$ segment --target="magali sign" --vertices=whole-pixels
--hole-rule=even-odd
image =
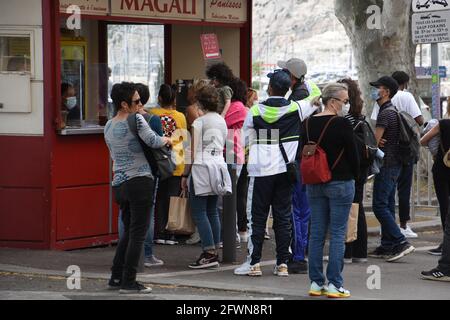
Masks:
[[[243,22],[247,22],[247,0],[206,0],[205,7],[206,5],[206,12],[205,21],[215,21],[235,23]]]
[[[81,14],[90,15],[107,15],[109,12],[109,0],[60,0],[60,13],[67,13],[67,10],[70,6],[75,5],[81,10]]]
[[[111,0],[111,15],[114,16],[141,17],[164,18],[171,18],[181,20],[196,20],[201,21],[204,16],[204,0]]]

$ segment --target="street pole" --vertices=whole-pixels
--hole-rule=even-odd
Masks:
[[[228,168],[230,173],[232,184],[232,195],[225,196],[223,200],[223,263],[232,263],[236,262],[236,242],[237,208],[237,183],[236,168],[229,164]]]
[[[432,115],[434,119],[441,119],[441,113],[440,90],[440,84],[439,61],[439,43],[432,43],[431,46],[432,73]]]

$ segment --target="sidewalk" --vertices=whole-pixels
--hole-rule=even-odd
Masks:
[[[165,262],[164,266],[151,269],[146,268],[145,273],[139,275],[139,280],[148,284],[215,289],[238,292],[269,294],[289,296],[301,299],[307,299],[307,289],[309,285],[308,275],[291,275],[287,278],[274,277],[272,273],[274,264],[275,242],[271,240],[265,242],[263,256],[263,277],[258,278],[240,277],[234,275],[233,270],[236,266],[245,260],[246,250],[246,243],[237,252],[238,264],[222,264],[219,270],[191,270],[186,267],[197,258],[201,251],[200,246],[189,246],[185,245],[171,246],[154,246],[155,254]],[[419,239],[411,241],[415,246],[419,248],[419,252],[395,264],[390,264],[377,260],[370,260],[369,264],[357,265],[346,265],[344,274],[347,286],[352,290],[353,297],[357,299],[378,299],[384,297],[384,290],[372,291],[367,289],[366,285],[367,277],[367,267],[372,264],[379,266],[383,272],[383,286],[394,294],[398,294],[403,284],[415,284],[415,297],[427,297],[427,290],[436,290],[436,285],[418,279],[421,270],[432,267],[436,264],[437,258],[425,254],[426,249],[437,245],[441,238],[439,218],[429,214],[422,214],[420,220],[427,220],[410,224],[414,231],[420,232],[426,230],[433,229],[438,232],[421,234]],[[109,271],[115,251],[115,247],[107,247],[66,252],[50,251],[38,251],[11,249],[0,249],[0,272],[9,272],[23,274],[67,277],[66,271],[69,266],[76,265],[81,268],[82,278],[99,279],[108,280],[110,275]],[[369,247],[374,248],[379,240],[378,236],[369,238]],[[448,286],[442,286],[442,297],[446,297],[448,293]],[[378,230],[376,226],[372,226],[369,232],[373,233]],[[412,298],[408,293],[405,298]],[[406,267],[409,273],[404,273]]]

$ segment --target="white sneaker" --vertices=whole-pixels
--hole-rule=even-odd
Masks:
[[[160,266],[163,266],[164,264],[164,262],[153,255],[149,258],[146,258],[144,261],[144,266],[148,268]]]
[[[276,265],[274,269],[274,275],[282,277],[286,277],[289,276],[288,270],[288,266],[285,264],[278,265]]]
[[[350,291],[343,288],[344,287],[338,288],[337,288],[332,284],[330,283],[328,287],[328,289],[327,294],[328,298],[336,298],[334,299],[343,298],[347,298],[351,297],[351,295]]]
[[[344,259],[344,264],[352,264],[353,263],[353,259],[351,258],[349,259]]]
[[[410,227],[408,224],[406,229],[404,229],[400,227],[400,229],[402,233],[405,237],[406,238],[418,238],[418,234],[414,232],[413,231]]]
[[[245,276],[245,275],[254,277],[261,276],[262,276],[262,272],[260,266],[260,264],[258,263],[254,265],[250,265],[250,263],[248,262],[246,262],[243,264],[238,268],[234,270],[234,274],[237,275],[241,276]]]
[[[201,240],[198,231],[195,232],[195,233],[191,235],[191,236],[185,243],[188,245],[194,245],[200,243]]]
[[[243,243],[247,243],[248,241],[248,233],[246,232],[239,232],[240,240]]]

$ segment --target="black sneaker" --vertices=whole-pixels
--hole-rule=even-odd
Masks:
[[[290,274],[307,274],[308,272],[308,265],[306,261],[291,261],[287,263],[288,267],[288,270]]]
[[[441,271],[437,268],[436,268],[429,271],[422,271],[421,274],[422,275],[422,279],[428,280],[439,281],[450,282],[450,273],[445,273]]]
[[[387,262],[394,262],[415,251],[415,248],[411,245],[409,243],[405,243],[394,247],[394,248],[392,252],[386,259]]]
[[[386,257],[390,256],[391,253],[386,249],[380,246],[381,247],[377,247],[373,252],[369,253],[369,255],[368,256],[372,258],[382,259],[386,259]]]
[[[140,283],[136,282],[133,285],[125,287],[122,287],[120,290],[120,294],[150,294],[152,291],[152,289],[145,286]]]
[[[202,253],[200,257],[196,262],[189,265],[189,268],[194,269],[203,269],[215,267],[219,267],[219,256],[217,255],[206,253]]]
[[[435,256],[442,256],[443,244],[440,244],[437,248],[429,250],[428,253]]]
[[[109,283],[108,284],[108,290],[120,290],[121,288],[121,280],[117,279],[110,279]]]

